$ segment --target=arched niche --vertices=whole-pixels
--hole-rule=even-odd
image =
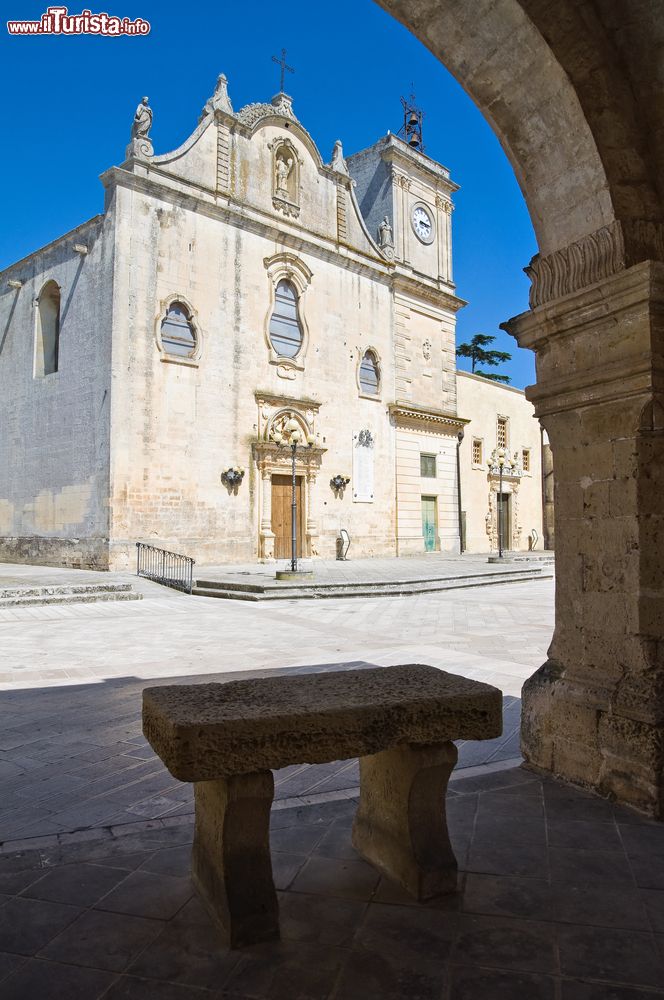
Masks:
[[[38,297],[37,304],[34,370],[34,375],[37,379],[58,372],[59,352],[61,295],[59,285],[53,280],[49,280],[43,287]]]

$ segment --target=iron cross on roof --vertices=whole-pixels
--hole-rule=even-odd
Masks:
[[[286,60],[286,49],[282,47],[281,55],[281,59],[273,55],[271,60],[281,66],[280,92],[284,93],[284,76],[285,70],[294,73],[295,69],[287,65]]]

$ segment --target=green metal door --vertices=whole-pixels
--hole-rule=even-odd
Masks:
[[[436,547],[436,498],[423,496],[421,499],[422,505],[422,531],[424,540],[425,552],[435,551]]]

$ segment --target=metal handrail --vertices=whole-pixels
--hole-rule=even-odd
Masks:
[[[137,576],[145,578],[157,583],[191,594],[193,589],[193,569],[195,562],[193,558],[156,547],[145,543],[137,542]]]

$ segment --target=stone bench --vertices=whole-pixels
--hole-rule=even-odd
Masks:
[[[143,732],[174,778],[195,784],[195,829],[192,862],[192,879],[217,922],[223,927],[232,948],[279,936],[278,909],[269,849],[269,819],[274,790],[272,770],[295,764],[328,762],[360,757],[360,799],[352,833],[353,846],[368,861],[420,900],[456,890],[457,866],[447,832],[444,793],[458,754],[452,740],[480,740],[498,737],[502,730],[502,699],[499,689],[427,666],[411,665],[263,678],[222,683],[152,687],[143,692]]]

